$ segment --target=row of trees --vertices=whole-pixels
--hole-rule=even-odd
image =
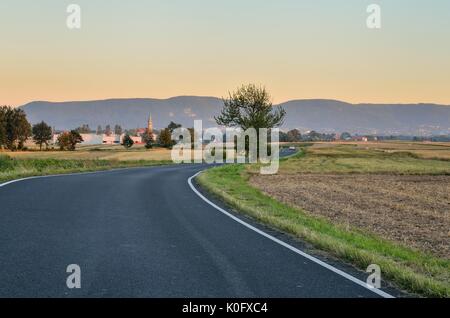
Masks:
[[[26,149],[25,142],[31,137],[36,145],[42,150],[43,145],[48,146],[53,137],[53,132],[51,127],[43,121],[32,126],[27,120],[25,112],[19,108],[13,108],[9,106],[0,106],[0,148],[5,148],[13,151]],[[57,143],[61,150],[75,150],[76,145],[84,140],[76,129],[71,131],[63,133],[58,137]]]
[[[94,133],[98,135],[105,134],[109,136],[113,134],[117,135],[121,135],[124,131],[121,125],[116,124],[113,129],[110,125],[106,125],[104,129],[103,129],[101,125],[98,125],[96,130],[91,129],[89,125],[88,124],[84,124],[74,130],[78,132],[78,133],[83,134],[87,134]]]
[[[279,137],[280,142],[304,142],[325,141],[332,141],[336,140],[336,134],[331,134],[321,133],[314,131],[309,132],[302,135],[299,130],[295,129],[293,130],[286,132],[288,133],[282,132],[280,132],[280,139]]]
[[[122,134],[124,131],[121,125],[116,124],[113,129],[111,126],[112,125],[106,125],[104,130],[101,125],[98,125],[96,132],[97,135],[105,134],[109,136],[113,134],[118,135],[122,135]]]

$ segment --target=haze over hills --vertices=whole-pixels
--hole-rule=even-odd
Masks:
[[[340,132],[347,131],[351,133],[368,134],[400,134],[413,135],[450,134],[450,106],[446,105],[426,104],[351,104],[339,101],[314,99],[315,100],[294,100],[280,104],[288,113],[282,129],[288,129],[315,130],[323,132]],[[94,101],[66,102],[34,102],[21,106],[26,112],[30,122],[35,123],[43,120],[59,130],[72,129],[87,123],[92,129],[96,129],[97,125],[112,125],[119,124],[128,129],[140,127],[145,127],[148,116],[152,114],[155,127],[160,128],[165,127],[171,121],[179,123],[186,127],[192,127],[194,119],[202,119],[205,127],[215,126],[214,116],[218,114],[223,105],[222,100],[214,97],[179,96],[167,99],[115,99]]]

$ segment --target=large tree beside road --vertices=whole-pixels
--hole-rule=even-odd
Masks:
[[[279,107],[274,108],[271,100],[271,96],[265,88],[252,84],[247,85],[243,85],[234,92],[229,94],[229,97],[223,100],[224,106],[219,116],[215,117],[217,124],[229,127],[238,127],[246,130],[249,128],[254,128],[258,130],[260,128],[265,128],[269,129],[279,127],[283,123],[286,113],[284,109],[278,106]]]
[[[240,128],[245,131],[250,128],[256,129],[258,140],[258,150],[259,148],[259,129],[263,128],[270,129],[278,127],[282,125],[286,114],[285,110],[281,107],[274,107],[269,93],[265,87],[258,86],[253,84],[243,85],[234,92],[229,94],[228,98],[223,99],[224,106],[219,116],[215,117],[217,124],[222,126]]]

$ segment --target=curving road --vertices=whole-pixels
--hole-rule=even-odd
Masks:
[[[9,184],[0,188],[0,297],[379,297],[379,295],[267,238],[232,219],[200,198],[187,183],[188,178],[204,169],[205,165],[185,165],[121,170],[95,173],[31,179]],[[81,289],[69,290],[66,286],[66,266],[77,263],[81,269]]]

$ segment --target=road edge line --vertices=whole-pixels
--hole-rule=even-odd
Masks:
[[[10,184],[30,180],[42,178],[51,178],[69,176],[85,175],[105,173],[112,172],[118,172],[126,170],[139,169],[157,167],[163,167],[164,165],[160,166],[157,165],[153,166],[142,166],[118,168],[114,169],[99,170],[95,171],[75,172],[64,173],[58,174],[40,175],[27,177],[16,179],[10,180],[3,183],[0,183],[0,188],[1,188]]]
[[[249,224],[220,207],[208,199],[196,189],[191,180],[193,180],[204,171],[200,171],[188,179],[188,184],[193,192],[205,202],[219,211],[230,218],[251,230],[298,254],[319,265],[351,281],[356,284],[361,286],[366,289],[384,298],[395,298],[395,297],[381,290],[372,287],[366,283],[351,275],[333,266],[328,264],[313,256],[308,254],[289,244]]]

